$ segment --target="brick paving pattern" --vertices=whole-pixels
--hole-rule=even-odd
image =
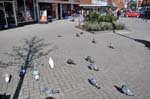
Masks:
[[[17,40],[11,43],[8,40],[8,48],[1,43],[3,50],[4,48],[8,49],[17,42],[29,36],[37,35],[52,43],[55,48],[48,56],[44,57],[37,62],[37,66],[39,66],[40,72],[40,80],[38,81],[35,80],[31,69],[28,69],[19,95],[19,99],[44,99],[48,96],[41,91],[44,87],[57,89],[61,92],[53,95],[54,98],[59,99],[150,99],[150,78],[149,74],[150,66],[149,68],[150,58],[150,50],[144,46],[144,44],[140,43],[128,38],[112,33],[112,31],[104,32],[93,34],[83,31],[85,33],[79,37],[75,37],[76,33],[82,31],[75,28],[74,26],[78,25],[78,21],[74,22],[71,22],[67,20],[57,21],[50,23],[46,25],[42,24],[36,24],[14,29],[11,30],[1,31],[0,35],[3,35],[0,38],[5,37],[9,34],[8,38],[12,39],[16,37],[9,33],[11,32],[18,35]],[[129,37],[150,41],[149,27],[150,23],[142,22],[144,21],[136,18],[131,19],[125,18],[121,18],[121,21],[125,23],[128,27],[129,31],[118,31],[116,32]],[[9,67],[10,72],[13,76],[11,81],[7,86],[1,79],[0,82],[0,92],[10,94],[12,99],[18,80],[14,76],[17,76],[17,67]],[[115,85],[119,87],[124,83],[126,83],[136,96],[127,96],[121,93],[116,90]],[[99,69],[99,71],[95,71],[88,69],[89,63],[84,60],[88,55],[93,57],[95,63]],[[100,85],[102,89],[97,89],[97,88],[89,84],[88,79],[94,77]],[[54,69],[50,68],[48,61],[49,57],[53,58],[55,65]],[[68,58],[72,58],[78,65],[70,65],[66,63]],[[115,49],[107,48],[110,42],[114,44]],[[95,44],[91,43],[94,37],[98,43]],[[57,37],[58,34],[63,36],[60,38]],[[1,50],[0,55],[6,51]],[[20,30],[21,34],[17,32],[15,32]],[[135,26],[136,22],[140,23]],[[26,29],[30,28],[30,30]]]

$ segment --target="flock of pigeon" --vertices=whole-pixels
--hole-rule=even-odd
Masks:
[[[91,56],[87,56],[85,59],[86,61],[90,63],[91,64],[87,67],[92,70],[99,71],[99,70],[94,62],[94,61]],[[131,91],[127,86],[126,84],[123,84],[120,89],[121,89],[121,92],[129,96],[134,96],[134,95]],[[87,80],[89,81],[89,83],[94,86],[98,89],[101,89],[100,85],[98,84],[95,78],[91,78]],[[67,61],[67,64],[71,64],[76,65],[76,64],[73,60],[69,58]],[[114,45],[111,43],[110,43],[108,47],[108,48],[115,49]],[[82,36],[83,32],[80,32],[80,34],[78,33],[76,33],[76,37],[80,37],[81,34]],[[96,38],[93,38],[92,43],[96,44],[97,43],[95,39]]]
[[[90,69],[95,71],[99,71],[99,70],[94,62],[94,61],[91,56],[87,56],[85,59],[86,61],[90,63],[91,64],[87,67]],[[57,93],[59,93],[59,90],[58,90],[51,88],[43,88],[41,91],[50,97],[54,94]],[[120,89],[121,89],[121,92],[129,96],[134,96],[134,95],[131,91],[127,86],[126,84],[123,84]],[[95,78],[91,78],[87,80],[89,81],[89,83],[94,86],[98,89],[101,89],[100,85],[98,84]],[[40,78],[39,74],[39,70],[36,68],[34,68],[33,71],[33,75],[35,79],[35,80],[39,80]],[[24,76],[25,72],[26,72],[24,68],[23,67],[22,65],[21,68],[19,70],[19,75],[20,77]],[[8,83],[10,82],[11,76],[10,74],[5,74],[5,82]],[[50,56],[49,60],[49,64],[51,68],[54,68],[54,62]],[[66,63],[69,64],[76,65],[76,63],[70,58],[69,58]],[[111,45],[107,46],[112,49],[115,49],[112,43],[109,44]],[[77,32],[76,35],[76,37],[80,37],[81,34],[82,36],[83,32],[80,32],[80,36]],[[96,43],[95,39],[93,37],[92,43]],[[60,35],[58,35],[58,37],[63,37]]]
[[[92,70],[99,71],[99,70],[95,64],[94,61],[91,56],[87,56],[85,59],[86,61],[90,63],[91,64],[87,67]],[[127,86],[126,84],[123,84],[120,89],[121,89],[121,92],[129,96],[134,96],[134,95],[131,91]],[[97,89],[101,89],[100,85],[98,84],[95,78],[91,78],[87,80],[89,81],[89,83],[97,88]],[[68,59],[67,62],[69,64],[76,65],[76,64],[72,59]]]

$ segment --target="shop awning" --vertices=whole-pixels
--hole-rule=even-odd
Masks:
[[[38,0],[39,3],[55,3],[68,4],[80,4],[80,2],[75,2],[76,0],[69,1],[65,1],[55,0]]]

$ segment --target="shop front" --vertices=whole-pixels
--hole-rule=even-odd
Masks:
[[[36,0],[3,0],[1,1],[0,2],[0,25],[2,28],[6,28],[15,27],[21,24],[27,23],[28,22],[32,22],[37,20],[36,14],[35,3],[36,5]]]
[[[0,13],[1,15],[0,16],[1,28],[6,28],[10,27],[17,26],[17,21],[15,11],[14,2],[9,0],[10,1],[0,1]]]
[[[39,0],[38,4],[40,12],[41,11],[42,11],[46,10],[47,12],[47,18],[60,19],[65,19],[72,15],[72,11],[75,10],[77,13],[77,11],[79,7],[78,8],[79,3],[73,2],[66,0]],[[40,19],[40,16],[39,17]]]

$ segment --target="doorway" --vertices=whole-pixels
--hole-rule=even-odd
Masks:
[[[4,5],[1,1],[0,3],[0,29],[2,29],[6,27],[5,12],[4,9]]]
[[[12,2],[4,2],[5,10],[6,18],[8,27],[12,27],[16,26],[15,15],[16,17],[14,9],[13,4]]]

